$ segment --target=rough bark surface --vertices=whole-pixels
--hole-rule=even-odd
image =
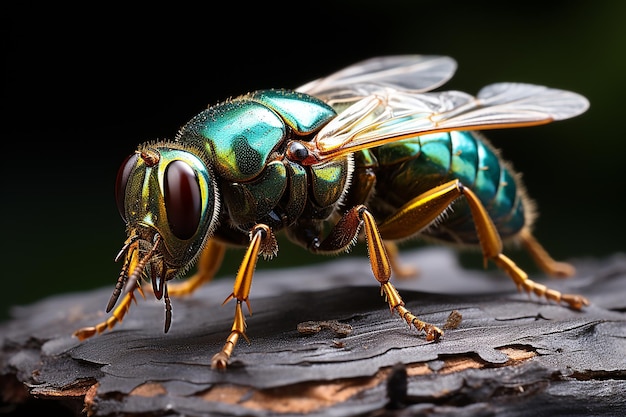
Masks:
[[[319,265],[277,271],[263,270],[256,272],[251,295],[252,316],[247,316],[249,344],[242,338],[227,372],[210,370],[211,357],[222,347],[232,323],[234,303],[221,304],[232,289],[232,279],[218,279],[186,298],[173,299],[173,323],[169,333],[163,334],[164,306],[147,294],[114,329],[82,342],[70,336],[74,330],[106,319],[103,309],[113,288],[52,297],[32,305],[15,308],[11,319],[0,326],[0,381],[4,411],[30,412],[52,406],[58,416],[84,413],[96,416],[130,415],[245,416],[271,416],[301,414],[309,416],[459,416],[626,415],[626,255],[620,254],[603,260],[584,259],[572,261],[579,271],[573,279],[562,280],[532,277],[558,290],[587,296],[592,304],[580,312],[516,292],[512,281],[499,270],[477,271],[460,269],[452,251],[434,248],[402,253],[402,260],[419,268],[422,274],[416,279],[395,282],[408,308],[420,318],[442,327],[450,317],[449,328],[439,342],[431,343],[388,311],[365,259],[346,258]],[[353,327],[348,335],[334,333],[326,326],[316,334],[299,334],[297,324],[314,320],[334,320]]]

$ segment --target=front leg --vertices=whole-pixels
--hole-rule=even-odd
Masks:
[[[136,302],[134,290],[125,294],[125,295],[119,305],[114,309],[112,314],[106,320],[99,323],[94,326],[80,328],[72,334],[81,341],[111,329],[117,324],[122,322],[123,318],[125,317],[129,310],[132,302]],[[135,287],[140,293],[143,296],[142,290],[140,286]]]
[[[250,316],[252,313],[249,301],[249,297],[252,280],[259,254],[270,257],[277,253],[278,246],[274,235],[272,231],[267,225],[262,224],[258,224],[252,228],[250,235],[250,243],[243,259],[236,278],[233,291],[225,300],[222,304],[225,304],[232,299],[236,299],[235,314],[231,331],[222,350],[213,356],[211,363],[212,368],[221,370],[225,369],[237,343],[241,335],[248,341],[245,331],[246,327],[245,318],[243,313],[242,304],[246,303]]]

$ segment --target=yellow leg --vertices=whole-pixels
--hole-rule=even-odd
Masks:
[[[438,340],[444,333],[441,329],[431,324],[421,320],[404,307],[405,305],[397,290],[389,281],[391,273],[391,266],[382,240],[374,219],[364,206],[357,207],[364,224],[367,241],[368,253],[373,273],[375,277],[381,284],[381,295],[383,295],[388,303],[391,311],[397,311],[400,317],[406,321],[409,326],[413,325],[417,330],[426,332],[426,337],[428,341]]]
[[[211,365],[213,369],[225,369],[240,336],[242,336],[247,340],[245,333],[246,325],[242,305],[245,302],[248,308],[249,314],[252,314],[249,301],[249,295],[253,276],[259,253],[267,256],[271,256],[277,252],[277,243],[274,234],[268,226],[260,224],[252,228],[251,235],[251,240],[237,275],[232,293],[225,299],[224,304],[234,298],[237,301],[235,310],[235,314],[231,331],[222,350],[213,356]]]
[[[112,329],[117,323],[121,323],[123,319],[128,312],[132,301],[136,301],[133,291],[138,290],[143,298],[145,298],[142,287],[136,282],[130,291],[126,293],[119,305],[114,310],[113,308],[122,292],[122,289],[125,283],[124,277],[128,275],[129,271],[134,271],[140,263],[138,245],[135,238],[128,238],[124,247],[118,256],[126,254],[124,264],[119,278],[114,291],[110,299],[106,308],[106,312],[113,311],[108,319],[93,326],[81,328],[72,334],[81,341],[103,332],[108,329]]]
[[[410,326],[415,326],[418,330],[426,332],[427,340],[435,340],[442,336],[443,332],[435,326],[422,321],[404,307],[404,303],[395,287],[389,281],[392,270],[393,259],[388,256],[386,248],[396,248],[391,242],[383,242],[374,218],[364,205],[357,205],[346,212],[333,227],[322,241],[317,238],[307,246],[313,253],[336,253],[347,250],[356,240],[362,225],[364,225],[370,262],[374,276],[381,286],[381,293],[385,298],[392,312],[396,311]]]
[[[569,277],[575,274],[575,269],[571,264],[554,260],[534,237],[528,229],[526,227],[521,231],[519,236],[522,244],[526,250],[532,257],[537,265],[546,273],[553,276],[563,278]]]
[[[418,269],[412,266],[403,264],[399,260],[399,250],[397,246],[394,242],[386,241],[384,243],[387,252],[394,276],[398,279],[403,280],[416,277],[419,273]]]
[[[225,252],[225,246],[215,241],[209,241],[200,256],[198,267],[198,273],[182,283],[174,284],[168,284],[166,288],[166,319],[165,332],[168,331],[171,318],[171,308],[169,302],[169,295],[179,296],[188,295],[213,278],[220,266]],[[130,308],[131,302],[136,301],[133,290],[127,293],[108,319],[94,326],[78,329],[74,334],[78,339],[83,340],[112,328],[124,318]],[[125,249],[128,253],[120,277],[127,275],[129,271],[133,271],[139,263],[137,244],[128,240]],[[112,310],[121,292],[124,283],[123,279],[119,279],[116,288],[107,307],[107,312]],[[136,288],[144,296],[142,287],[136,284]],[[147,291],[153,292],[151,286],[146,286]]]
[[[170,295],[176,297],[188,295],[194,292],[204,284],[212,280],[219,269],[222,263],[226,249],[225,245],[213,240],[209,240],[202,251],[198,262],[197,273],[182,282],[168,283],[168,290]]]
[[[108,329],[112,329],[117,323],[121,323],[123,319],[128,312],[132,301],[136,301],[133,290],[125,295],[120,303],[113,311],[110,317],[106,320],[91,327],[85,327],[77,330],[73,335],[82,341],[95,335],[103,332]],[[143,293],[141,287],[137,287],[141,294],[143,297]]]
[[[502,243],[497,230],[484,207],[476,195],[457,180],[453,180],[429,191],[412,200],[404,206],[395,214],[379,225],[380,233],[387,239],[400,238],[418,232],[429,224],[445,211],[454,200],[462,196],[466,199],[470,208],[485,261],[491,260],[508,273],[519,289],[545,298],[557,302],[563,302],[575,309],[580,309],[584,305],[588,305],[588,300],[580,295],[564,294],[530,280],[525,272],[516,266],[514,262],[502,253]],[[540,246],[531,239],[530,235],[522,235],[522,239],[526,238],[535,254],[541,255]],[[550,264],[550,262],[543,259],[543,263]]]

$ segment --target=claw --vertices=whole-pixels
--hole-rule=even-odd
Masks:
[[[74,337],[78,338],[79,341],[83,341],[97,334],[97,331],[96,327],[84,327],[74,332],[73,335]]]
[[[433,325],[427,324],[424,329],[424,330],[426,334],[426,340],[429,341],[433,341],[437,342],[444,334],[444,332],[437,327]]]
[[[219,352],[213,356],[211,362],[211,367],[212,369],[216,369],[221,371],[226,369],[228,364],[228,356],[223,352]]]
[[[580,295],[572,294],[563,294],[560,300],[566,303],[572,308],[576,310],[581,310],[583,306],[588,306],[590,303],[587,298]]]

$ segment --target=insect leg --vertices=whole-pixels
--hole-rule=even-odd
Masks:
[[[242,336],[248,341],[247,337],[245,334],[246,325],[242,307],[242,302],[246,303],[250,316],[252,313],[248,297],[249,295],[253,276],[259,254],[266,256],[271,256],[277,252],[277,243],[274,235],[270,228],[263,224],[258,224],[252,228],[250,235],[250,243],[240,267],[237,275],[232,293],[225,299],[224,304],[234,298],[236,301],[235,314],[231,331],[222,350],[213,356],[211,364],[213,369],[225,369],[240,336]]]
[[[188,295],[192,293],[204,284],[212,280],[222,263],[226,249],[225,245],[211,239],[207,243],[201,253],[198,263],[197,272],[185,281],[174,283],[168,283],[168,294],[174,297]]]
[[[108,319],[93,326],[81,328],[72,334],[81,341],[103,332],[108,329],[112,329],[117,323],[121,323],[130,308],[131,302],[136,300],[133,291],[138,290],[142,297],[145,298],[142,288],[136,280],[134,284],[124,296],[119,304],[113,311]],[[134,271],[141,261],[138,256],[139,251],[137,245],[136,238],[132,237],[125,242],[124,247],[118,256],[118,259],[123,253],[127,255],[119,278],[112,296],[106,308],[107,313],[112,310],[122,292],[122,290],[128,283],[128,270]]]
[[[567,262],[559,262],[553,259],[535,238],[527,228],[523,228],[519,235],[522,244],[526,250],[532,257],[537,265],[545,272],[550,275],[563,278],[572,276],[575,272],[575,268]]]
[[[574,309],[581,309],[584,305],[588,305],[589,301],[583,296],[572,294],[563,294],[558,291],[550,289],[544,285],[535,282],[528,278],[528,275],[509,258],[502,253],[502,244],[493,223],[489,217],[484,207],[476,195],[470,190],[462,186],[459,181],[458,184],[469,205],[474,220],[484,256],[492,260],[500,267],[506,271],[513,280],[519,289],[556,302],[564,302]]]
[[[412,200],[399,209],[397,213],[391,216],[379,225],[379,230],[384,237],[393,239],[410,236],[409,230],[415,233],[427,226],[446,210],[455,199],[464,196],[470,208],[485,261],[490,260],[507,272],[519,289],[545,298],[557,302],[566,302],[571,308],[580,309],[584,305],[588,305],[588,300],[580,295],[563,294],[558,291],[550,289],[529,279],[527,274],[510,259],[502,253],[502,243],[496,228],[478,197],[468,188],[463,186],[459,180],[454,180],[434,188]]]
[[[130,291],[131,292],[126,293],[119,305],[114,310],[110,317],[106,320],[94,326],[81,328],[74,332],[73,335],[82,341],[95,335],[103,332],[108,329],[112,329],[117,323],[121,323],[123,319],[128,312],[132,301],[136,301],[134,294],[134,290]],[[143,297],[143,294],[140,285],[136,287]]]
[[[399,279],[408,279],[419,275],[419,270],[411,265],[406,265],[399,261],[399,250],[395,242],[389,241],[383,241],[387,252],[394,276]]]
[[[371,268],[375,278],[381,285],[381,291],[389,305],[391,311],[396,311],[402,319],[419,330],[425,332],[428,341],[437,340],[443,335],[443,331],[431,324],[421,320],[407,309],[400,295],[396,289],[389,281],[391,274],[391,265],[382,239],[379,232],[374,218],[364,205],[359,205],[346,212],[324,240],[316,245],[316,248],[311,248],[315,252],[332,252],[346,247],[357,238],[360,227],[364,225]]]

